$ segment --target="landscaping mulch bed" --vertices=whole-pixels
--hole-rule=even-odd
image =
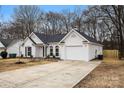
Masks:
[[[110,59],[104,59],[102,63],[96,68],[87,76],[74,87],[76,88],[124,88],[124,60]]]

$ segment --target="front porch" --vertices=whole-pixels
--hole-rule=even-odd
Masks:
[[[29,57],[40,58],[46,58],[47,56],[47,46],[42,44],[36,44],[38,45],[30,46],[25,47],[25,57]]]

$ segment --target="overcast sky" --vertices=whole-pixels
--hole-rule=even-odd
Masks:
[[[58,12],[65,9],[70,9],[68,10],[73,11],[75,7],[78,7],[74,5],[43,5],[39,7],[42,9],[40,10],[43,10],[47,12],[50,11],[54,11]],[[1,12],[1,13],[3,17],[2,16],[3,20],[2,18],[3,21],[7,21],[11,20],[11,16],[13,13],[14,8],[19,6],[15,5],[2,5]],[[87,8],[86,4],[85,6],[81,5],[83,6],[77,6],[83,9],[86,9]]]

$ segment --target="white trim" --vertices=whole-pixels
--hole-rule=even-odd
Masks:
[[[59,44],[65,39],[73,32],[74,32],[83,39],[84,39],[89,42],[86,43],[93,44],[101,46],[104,46],[102,44],[96,43],[90,41],[84,37],[78,32],[74,29],[73,29],[68,33],[64,36],[64,37],[59,43]]]
[[[60,57],[60,47],[61,46],[57,45],[55,47],[55,56],[58,57]],[[56,50],[57,48],[56,47],[58,47],[58,51],[57,53]],[[56,55],[58,52],[58,56],[56,56]]]
[[[101,44],[97,43],[89,41],[90,40],[88,40],[79,33],[76,31],[76,33],[77,33],[87,40],[88,41],[90,42],[87,43],[92,44],[99,45],[100,46],[104,46]]]
[[[82,39],[84,39],[89,42],[91,42],[89,40],[84,37],[78,32],[75,30],[74,31],[75,33],[79,35]]]
[[[73,32],[74,32],[80,37],[83,39],[84,39],[89,42],[91,41],[88,40],[75,30],[73,28],[69,33],[65,35],[63,39],[59,42],[59,44],[64,40]]]
[[[29,37],[33,36],[31,35],[34,34],[44,45],[44,42],[33,32],[32,32]]]
[[[29,37],[26,37],[23,42],[23,44],[24,44]]]
[[[28,38],[34,33],[32,32],[29,36],[25,38],[23,43],[25,43]]]
[[[67,45],[69,46],[64,46],[67,47],[83,47],[83,45]]]
[[[1,48],[6,48],[4,44],[0,41],[3,46],[4,47],[0,47]]]
[[[45,45],[44,42],[41,39],[39,39],[39,37],[33,32],[28,37],[27,36],[23,43],[25,43],[27,39],[30,39],[29,37],[31,37],[34,34],[41,42],[41,43],[43,43],[43,45]],[[31,39],[32,39],[32,38]]]
[[[89,44],[101,46],[105,46],[104,45],[92,42],[87,43],[89,42],[85,42],[85,44]]]
[[[32,41],[32,39],[31,41],[29,37],[27,37],[23,42],[21,46],[25,44],[25,43],[28,38],[33,44],[32,45],[34,46],[34,43]]]
[[[105,46],[103,45],[98,43],[90,42],[90,44],[101,46]]]
[[[65,39],[66,39],[67,35],[68,37],[69,35],[72,31],[72,30],[66,34],[60,41],[59,44]]]
[[[30,47],[31,49],[31,56],[32,54],[32,47],[31,46],[26,46],[23,48],[27,49],[25,51],[26,57],[30,57],[30,55],[28,55],[28,51],[29,53],[28,49]]]

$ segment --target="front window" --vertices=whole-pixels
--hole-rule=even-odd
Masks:
[[[50,56],[53,56],[53,46],[50,46]]]
[[[32,54],[32,48],[30,47],[26,47],[25,50],[25,55],[27,56],[31,56]]]
[[[32,51],[31,47],[28,47],[28,56],[31,56],[31,49]]]
[[[59,56],[59,46],[56,46],[56,56]]]

